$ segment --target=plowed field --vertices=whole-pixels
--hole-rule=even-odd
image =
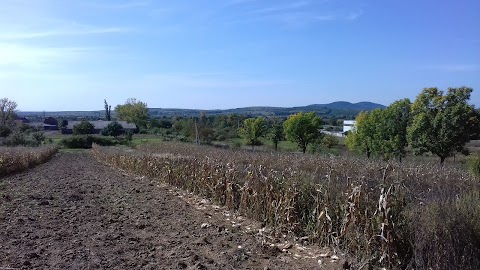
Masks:
[[[301,258],[307,251],[295,253],[297,246],[289,247],[274,246],[268,243],[269,237],[259,235],[260,225],[233,215],[223,209],[175,189],[161,184],[158,180],[139,178],[111,168],[98,162],[87,152],[59,154],[49,162],[23,173],[13,175],[0,180],[0,269],[319,269],[318,258]],[[335,268],[340,265],[328,265]]]

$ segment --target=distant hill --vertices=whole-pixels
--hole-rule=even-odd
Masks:
[[[340,101],[326,104],[314,104],[306,106],[292,107],[274,107],[262,106],[238,108],[221,110],[210,110],[167,108],[149,108],[151,117],[167,117],[182,116],[187,117],[198,116],[203,112],[209,115],[232,114],[245,115],[253,117],[258,116],[269,116],[286,117],[292,114],[300,112],[315,112],[323,118],[333,118],[350,119],[355,117],[360,111],[370,111],[377,108],[385,108],[384,105],[368,102],[351,103],[344,101]],[[71,111],[49,112],[19,112],[19,116],[43,116],[43,115],[55,117],[64,116],[89,117],[96,117],[100,118],[104,117],[104,111],[99,110],[95,111]],[[111,115],[114,116],[114,111]]]
[[[336,101],[338,102],[333,102],[328,104],[324,104],[310,105],[311,106],[325,107],[335,109],[341,109],[360,110],[367,110],[369,111],[378,108],[385,108],[385,106],[383,105],[370,102],[366,102],[352,103],[344,101]]]
[[[292,107],[270,107],[266,106],[248,107],[220,110],[203,110],[181,109],[150,108],[150,115],[159,117],[168,116],[166,117],[176,116],[198,116],[202,111],[208,115],[235,114],[253,116],[271,116],[286,117],[292,114],[300,112],[315,112],[322,117],[327,118],[354,118],[360,111],[370,111],[377,108],[385,108],[384,105],[368,102],[353,103],[341,101],[325,104],[314,104],[306,106]]]

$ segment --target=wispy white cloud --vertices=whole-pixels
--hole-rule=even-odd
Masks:
[[[81,47],[47,47],[29,46],[20,44],[4,43],[0,43],[0,70],[19,69],[30,70],[34,69],[55,68],[56,66],[83,59],[95,52],[99,52],[97,48]]]
[[[12,70],[17,72],[11,76],[18,76],[22,74],[33,74],[37,72],[64,73],[65,69],[74,69],[81,62],[90,61],[94,62],[106,57],[113,52],[104,48],[105,44],[99,44],[95,36],[116,35],[130,33],[137,30],[133,28],[120,26],[106,26],[99,23],[86,24],[85,21],[75,15],[86,11],[80,8],[79,2],[66,4],[63,0],[40,0],[32,2],[23,0],[2,0],[0,7],[0,72],[6,72]],[[121,2],[126,9],[129,5],[140,5],[140,2],[131,2]]]
[[[362,11],[364,10],[360,10],[358,11],[350,12],[350,13],[343,17],[346,20],[355,20],[362,16],[364,12]]]
[[[278,12],[285,11],[297,10],[304,7],[308,6],[310,2],[308,1],[296,1],[298,2],[288,3],[290,4],[272,6],[259,8],[257,9],[251,10],[250,13],[257,14],[262,14]]]
[[[425,66],[424,69],[445,72],[467,72],[476,71],[480,70],[480,65],[476,64],[447,64],[443,65],[433,65]]]
[[[37,31],[24,31],[20,30],[14,31],[5,31],[0,34],[0,40],[5,40],[3,41],[12,40],[32,39],[41,38],[46,38],[60,36],[75,36],[90,35],[105,34],[126,33],[136,31],[132,28],[116,27],[103,27],[81,26],[77,26],[75,27],[65,28],[65,27],[57,30]]]
[[[300,27],[309,25],[314,23],[330,21],[355,21],[363,15],[363,10],[349,11],[341,11],[334,7],[327,5],[329,1],[310,1],[304,0],[291,2],[285,1],[276,1],[274,5],[270,2],[247,0],[231,0],[233,1],[228,3],[239,4],[249,3],[248,5],[244,5],[241,12],[238,12],[237,18],[230,21],[226,24],[252,23],[250,22],[268,21],[278,23],[290,27]]]
[[[226,3],[227,6],[234,5],[238,5],[254,2],[259,0],[230,0],[226,1]]]
[[[92,8],[102,9],[117,10],[121,10],[139,8],[144,8],[150,6],[152,3],[152,1],[146,0],[142,1],[119,1],[107,3],[104,2],[100,3],[97,1],[86,1],[82,3],[85,6]]]
[[[354,13],[350,13],[345,15],[343,14],[325,14],[323,15],[319,14],[315,14],[307,12],[286,12],[288,13],[283,13],[271,15],[264,18],[265,19],[280,21],[284,23],[285,25],[293,27],[304,26],[319,22],[336,21],[351,21],[355,20],[361,16],[361,12]]]

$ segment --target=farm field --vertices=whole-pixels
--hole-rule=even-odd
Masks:
[[[0,183],[0,268],[11,269],[247,269],[315,269],[318,265],[317,258],[304,258],[306,251],[298,251],[297,257],[292,256],[296,251],[295,247],[285,254],[278,247],[265,244],[267,237],[259,235],[260,224],[244,219],[236,219],[242,226],[232,226],[234,216],[220,208],[154,180],[131,175],[111,168],[96,161],[94,157],[86,151],[58,153],[51,161],[24,172],[1,178]],[[341,266],[339,261],[328,267],[333,268]]]

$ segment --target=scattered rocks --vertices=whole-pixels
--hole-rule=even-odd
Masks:
[[[211,227],[211,224],[207,223],[202,223],[200,227],[203,229]]]

